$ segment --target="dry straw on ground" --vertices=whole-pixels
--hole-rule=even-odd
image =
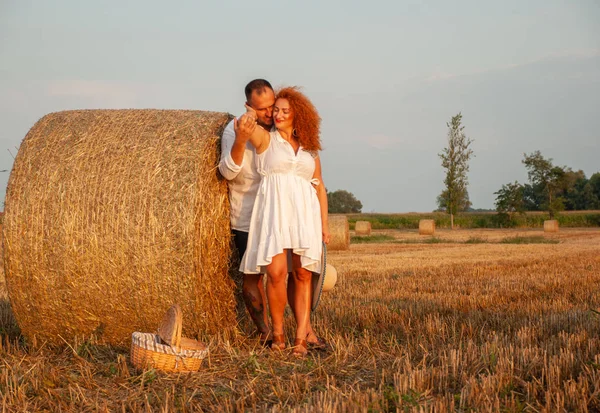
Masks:
[[[544,232],[558,232],[559,228],[559,225],[557,220],[547,220],[545,221],[544,222]]]
[[[78,342],[57,352],[23,343],[15,328],[8,307],[3,306],[2,279],[0,285],[0,406],[8,412],[53,411],[76,412],[149,412],[153,411],[210,412],[442,412],[600,412],[600,314],[600,231],[597,227],[583,230],[565,229],[546,237],[559,240],[560,244],[466,244],[464,240],[482,237],[500,239],[526,233],[544,235],[541,230],[439,230],[435,235],[463,243],[406,244],[398,243],[351,244],[349,250],[328,253],[328,261],[344,275],[331,292],[325,293],[312,319],[315,330],[332,346],[328,352],[311,351],[305,359],[294,358],[291,349],[274,352],[249,335],[254,329],[246,319],[242,335],[216,334],[210,338],[211,351],[198,372],[187,374],[164,374],[154,370],[138,371],[127,364],[128,348]],[[287,343],[293,343],[295,331],[291,310],[285,320]],[[399,240],[407,235],[419,240],[417,231],[385,231]]]
[[[357,221],[355,224],[355,234],[358,236],[367,236],[371,235],[371,222],[367,221]]]
[[[95,334],[102,343],[127,343],[133,331],[155,331],[165,311],[175,302],[181,305],[185,318],[184,333],[191,336],[201,333],[213,333],[235,324],[235,308],[232,282],[228,277],[229,241],[227,185],[217,174],[219,136],[231,116],[224,113],[172,110],[84,110],[49,114],[35,124],[22,143],[14,163],[7,190],[3,231],[6,279],[12,309],[24,335],[54,342]]]
[[[328,250],[348,250],[350,242],[349,229],[349,225],[347,217],[344,215],[329,215],[328,220],[331,238],[328,246]]]
[[[435,231],[435,221],[430,219],[423,219],[419,221],[419,234],[422,235],[433,235]]]

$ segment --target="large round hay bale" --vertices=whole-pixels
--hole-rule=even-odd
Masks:
[[[367,221],[356,221],[355,226],[355,235],[360,236],[370,236],[371,234],[371,222]]]
[[[167,309],[176,302],[183,308],[183,334],[214,333],[235,324],[234,287],[227,274],[230,251],[229,210],[226,182],[219,178],[216,170],[220,135],[231,116],[224,113],[176,110],[84,110],[52,113],[39,120],[27,134],[17,154],[7,187],[3,233],[5,274],[12,309],[22,331],[26,336],[57,343],[77,337],[97,336],[101,343],[128,343],[133,331],[154,332]]]
[[[348,250],[350,242],[349,227],[348,218],[344,215],[330,215],[328,218],[329,227],[330,231],[330,242],[328,245],[328,250]]]
[[[557,220],[545,220],[544,223],[544,232],[558,232],[559,228],[559,225]]]
[[[419,234],[422,235],[433,235],[435,231],[435,221],[431,219],[421,219],[419,222]]]

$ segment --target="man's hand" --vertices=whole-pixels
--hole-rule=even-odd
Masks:
[[[256,119],[247,113],[238,119],[234,118],[234,128],[236,139],[235,137],[236,143],[241,143],[245,144],[251,137],[257,125]]]
[[[256,112],[253,108],[246,104],[244,104],[246,111],[245,115],[251,116],[254,120],[258,120],[258,116]]]

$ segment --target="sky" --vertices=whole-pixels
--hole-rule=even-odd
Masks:
[[[20,143],[37,120],[51,112],[74,109],[113,108],[187,109],[243,113],[245,83],[255,78],[267,78],[274,86],[299,85],[311,99],[322,117],[322,165],[327,190],[350,190],[363,204],[363,212],[399,213],[433,211],[443,186],[444,172],[438,155],[447,144],[448,121],[460,111],[467,136],[473,140],[474,158],[470,161],[469,192],[473,208],[494,208],[495,193],[504,183],[527,180],[522,154],[539,150],[558,165],[584,171],[587,177],[600,170],[600,3],[596,0],[415,1],[393,0],[314,0],[197,1],[107,0],[99,2],[68,0],[0,0],[0,172],[0,199],[4,199],[6,184]]]

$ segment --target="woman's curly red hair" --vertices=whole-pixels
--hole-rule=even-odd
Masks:
[[[276,99],[282,98],[287,99],[293,112],[293,124],[295,131],[294,135],[298,140],[300,144],[305,150],[312,151],[317,151],[321,150],[320,133],[320,127],[321,119],[316,108],[308,98],[304,94],[300,92],[297,86],[281,88],[276,95]]]

